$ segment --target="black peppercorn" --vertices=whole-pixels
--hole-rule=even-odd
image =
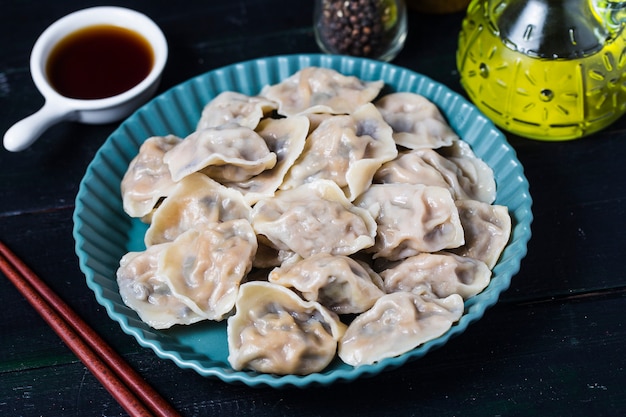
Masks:
[[[367,57],[379,55],[388,45],[389,40],[385,30],[393,23],[395,13],[390,6],[391,2],[387,0],[321,0],[321,15],[317,25],[320,38],[332,52],[336,53]]]

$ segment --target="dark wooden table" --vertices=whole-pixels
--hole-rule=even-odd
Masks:
[[[507,135],[525,169],[534,202],[533,235],[520,271],[498,303],[464,333],[436,351],[397,370],[345,384],[303,389],[251,388],[202,377],[162,359],[127,336],[96,301],[78,267],[72,235],[72,214],[78,185],[91,158],[117,125],[90,126],[67,122],[55,126],[28,150],[14,154],[0,148],[0,237],[185,416],[351,416],[626,416],[626,319],[626,117],[609,128],[586,139],[561,143],[545,143]],[[318,52],[311,27],[312,3],[287,0],[152,1],[111,1],[146,13],[160,25],[169,41],[170,55],[159,92],[204,72],[239,61],[279,54]],[[0,275],[0,416],[122,416],[123,410],[4,277]],[[44,1],[4,0],[0,9],[0,132],[39,108],[43,102],[29,75],[29,53],[37,37],[53,21],[74,10],[99,4],[92,1]],[[407,45],[393,63],[418,71],[462,93],[455,68],[455,49],[463,13],[431,17],[410,12]]]

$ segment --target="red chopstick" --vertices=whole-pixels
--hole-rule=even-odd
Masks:
[[[93,330],[24,263],[4,244],[0,241],[0,268],[27,300],[127,412],[132,416],[143,416],[174,417],[179,416],[178,412],[166,401]]]

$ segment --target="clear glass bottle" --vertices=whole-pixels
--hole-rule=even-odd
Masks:
[[[314,19],[314,25],[316,40],[321,50],[326,53],[348,55],[371,58],[385,61],[389,61],[396,57],[404,45],[407,31],[407,25],[406,8],[404,0],[315,0]]]

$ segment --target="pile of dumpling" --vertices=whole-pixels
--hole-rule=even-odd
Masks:
[[[435,105],[420,95],[409,93],[382,94],[383,81],[369,82],[328,69],[309,66],[276,85],[265,86],[257,97],[223,91],[205,106],[195,131],[185,138],[171,136],[147,138],[129,166],[121,185],[124,210],[150,224],[145,235],[145,251],[126,253],[116,274],[122,299],[146,323],[157,330],[207,320],[227,320],[228,360],[234,369],[279,374],[307,374],[323,370],[336,356],[351,365],[369,364],[401,354],[445,333],[464,313],[464,300],[484,290],[491,278],[491,271],[510,238],[511,222],[507,207],[494,205],[496,188],[492,170],[453,132]]]

